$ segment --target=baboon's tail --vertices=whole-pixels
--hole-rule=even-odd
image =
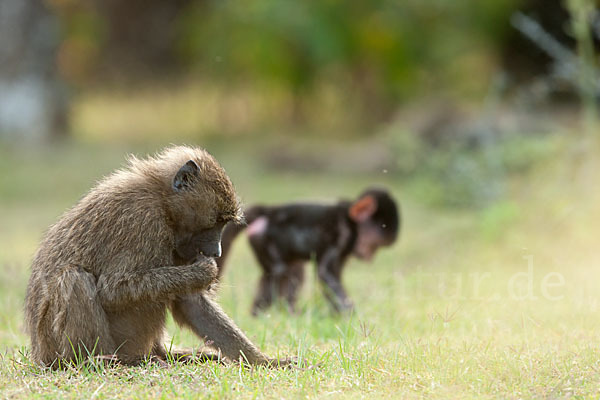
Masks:
[[[245,217],[246,223],[240,224],[230,223],[226,225],[221,238],[221,257],[215,258],[218,269],[218,276],[220,279],[224,271],[226,261],[232,244],[237,235],[242,231],[258,217],[262,214],[262,207],[257,206],[251,207],[245,210]]]

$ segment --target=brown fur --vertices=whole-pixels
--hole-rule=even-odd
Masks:
[[[142,160],[131,157],[128,166],[101,181],[54,225],[49,229],[34,258],[26,296],[25,315],[27,330],[31,337],[33,359],[45,365],[56,365],[57,360],[72,361],[89,354],[117,354],[122,363],[135,364],[147,356],[165,357],[162,343],[167,309],[171,309],[176,322],[190,328],[203,339],[207,339],[228,358],[236,360],[243,356],[252,364],[268,363],[267,359],[246,337],[207,294],[207,289],[218,275],[213,259],[200,256],[194,260],[181,260],[174,253],[177,239],[214,225],[216,221],[240,221],[242,217],[240,205],[231,182],[214,158],[202,149],[183,147],[171,147],[154,157]],[[172,182],[179,169],[191,159],[199,166],[199,173],[188,191],[178,193],[173,190]]]

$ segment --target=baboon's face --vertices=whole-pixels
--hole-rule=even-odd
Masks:
[[[364,261],[370,262],[379,248],[384,246],[388,246],[393,242],[388,238],[386,237],[378,224],[376,224],[369,220],[358,225],[357,238],[353,250],[354,255]]]
[[[235,198],[230,199],[218,194],[203,178],[198,166],[194,161],[190,160],[179,170],[173,180],[173,200],[172,214],[175,220],[175,251],[177,258],[187,263],[193,262],[201,255],[208,257],[221,257],[221,235],[226,224],[232,219],[231,206],[237,203]]]
[[[211,228],[205,229],[195,233],[178,238],[175,251],[177,252],[177,256],[183,260],[190,262],[194,261],[200,255],[213,258],[221,256],[221,237],[225,224],[224,222],[219,222]]]
[[[356,256],[361,259],[367,261],[371,261],[378,249],[383,246],[389,246],[396,240],[399,224],[399,219],[397,207],[395,202],[387,192],[380,190],[372,189],[367,191],[356,201],[352,204],[349,211],[350,217],[354,220],[357,225],[357,237],[353,251]]]

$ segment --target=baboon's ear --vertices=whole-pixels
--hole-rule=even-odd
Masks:
[[[367,195],[362,197],[353,203],[350,207],[349,212],[349,217],[356,222],[363,222],[370,218],[374,214],[377,209],[377,200],[371,195]]]
[[[186,164],[181,167],[175,176],[172,184],[175,191],[179,192],[190,188],[191,183],[194,178],[198,176],[199,170],[199,166],[193,160],[189,160]]]

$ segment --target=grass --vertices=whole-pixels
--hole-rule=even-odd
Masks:
[[[122,164],[125,151],[151,151],[153,144],[144,149],[70,143],[41,150],[0,147],[0,396],[7,398],[233,398],[565,398],[597,398],[600,394],[600,285],[597,247],[600,219],[595,174],[580,174],[567,157],[510,180],[507,198],[481,210],[446,210],[432,207],[391,174],[299,173],[264,170],[245,146],[208,145],[232,177],[244,202],[279,202],[300,199],[332,199],[354,195],[373,182],[388,186],[402,202],[404,217],[403,234],[397,246],[379,253],[372,265],[351,260],[343,277],[358,310],[350,317],[332,316],[323,299],[311,267],[301,295],[299,316],[290,316],[281,305],[254,319],[248,311],[259,272],[244,240],[238,238],[219,295],[222,306],[268,355],[297,355],[320,367],[307,370],[242,369],[234,365],[176,365],[164,370],[152,364],[134,368],[94,366],[50,372],[33,365],[28,356],[28,340],[23,331],[22,308],[30,259],[44,230],[99,178]],[[169,319],[169,332],[177,346],[197,346],[199,342],[191,333],[177,328]]]

